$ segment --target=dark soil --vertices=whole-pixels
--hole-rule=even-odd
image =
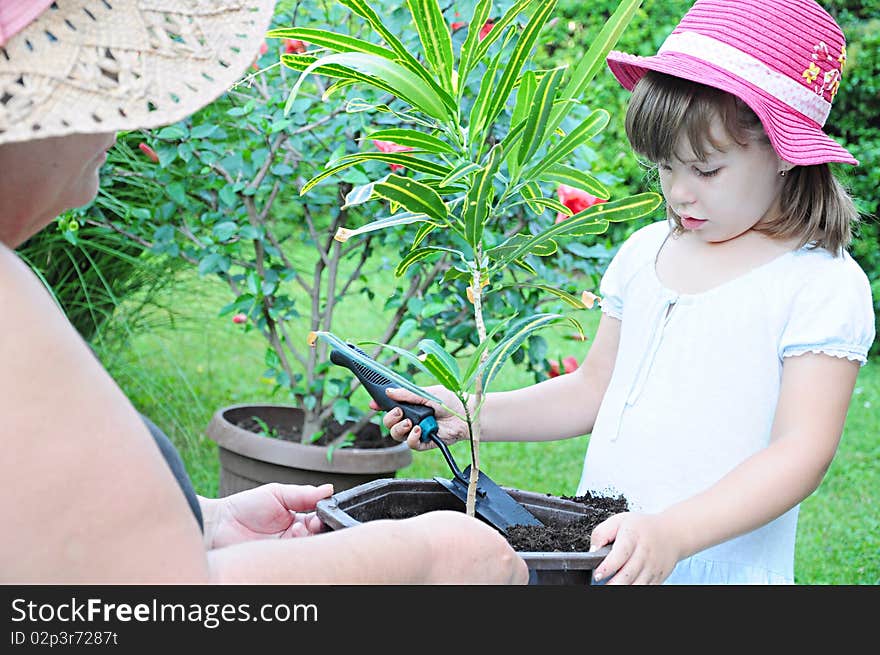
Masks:
[[[563,499],[574,501],[584,505],[590,510],[584,517],[562,524],[538,526],[514,526],[508,530],[507,539],[514,550],[521,552],[588,552],[590,547],[590,534],[596,526],[614,514],[628,511],[628,503],[623,496],[613,497],[588,493],[582,496],[562,496]]]
[[[266,425],[252,417],[238,421],[236,425],[241,428],[257,434],[262,434],[270,437],[300,443],[302,438],[301,426],[290,424]],[[397,442],[387,435],[383,435],[378,425],[369,424],[359,432],[355,436],[349,447],[370,449],[371,448],[386,448],[396,446]],[[343,426],[336,421],[332,421],[327,427],[323,435],[310,444],[320,446],[326,446],[343,432]],[[265,427],[269,428],[268,436]]]
[[[629,511],[628,503],[623,496],[609,496],[588,493],[582,496],[561,496],[561,498],[583,504],[588,510],[584,517],[565,523],[549,524],[542,526],[514,526],[508,530],[507,539],[513,549],[519,552],[588,552],[590,545],[590,534],[596,526],[614,514]],[[389,508],[384,518],[397,519],[409,518],[419,513],[400,507]]]

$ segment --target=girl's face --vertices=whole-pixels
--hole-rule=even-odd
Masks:
[[[99,183],[99,170],[106,158],[106,153],[115,143],[115,132],[102,134],[74,135],[0,145],[0,240],[10,247],[15,248],[44,227],[65,210],[85,205],[95,199]]]
[[[727,135],[720,119],[716,117],[711,124],[712,142],[724,144],[723,152],[706,143],[707,158],[701,161],[694,153],[686,136],[678,139],[673,162],[661,162],[658,166],[662,191],[669,207],[681,220],[682,226],[700,240],[710,243],[718,243],[733,239],[775,216],[783,181],[779,171],[788,169],[792,166],[780,160],[770,145],[754,140],[743,147]]]

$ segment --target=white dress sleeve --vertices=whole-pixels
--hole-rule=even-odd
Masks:
[[[788,321],[780,339],[779,350],[780,358],[800,355],[806,353],[820,353],[856,361],[863,365],[867,362],[867,355],[875,337],[875,321],[870,284],[861,267],[846,253],[843,257],[825,260],[807,284],[803,285],[794,298]]]
[[[622,245],[609,264],[600,282],[599,290],[601,310],[612,318],[622,320],[626,285],[641,266],[648,262],[652,265],[656,252],[669,230],[668,222],[664,220],[647,225],[636,231]]]

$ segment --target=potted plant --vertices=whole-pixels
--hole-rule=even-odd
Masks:
[[[567,164],[578,147],[596,136],[610,119],[606,111],[588,107],[580,97],[640,2],[623,0],[583,58],[570,70],[563,66],[538,71],[529,66],[541,31],[557,6],[554,0],[518,0],[496,19],[491,0],[478,0],[464,37],[454,40],[440,6],[435,0],[410,0],[406,3],[423,48],[414,55],[365,1],[337,0],[374,29],[382,44],[360,40],[341,33],[297,27],[276,30],[271,36],[305,39],[328,50],[329,54],[289,54],[282,57],[284,65],[301,72],[288,99],[288,107],[297,100],[301,84],[312,72],[337,77],[339,85],[366,84],[389,92],[397,99],[393,111],[405,125],[372,135],[411,149],[395,154],[393,161],[407,170],[365,184],[348,204],[378,200],[390,205],[390,215],[363,225],[348,224],[339,228],[336,238],[343,242],[402,224],[416,226],[411,247],[396,265],[400,276],[442,254],[454,262],[441,281],[450,285],[463,280],[472,311],[470,323],[475,345],[462,362],[434,338],[421,340],[418,354],[396,346],[388,346],[414,369],[452,391],[462,403],[470,434],[471,476],[466,511],[473,515],[476,480],[479,472],[480,409],[484,395],[507,360],[538,329],[566,322],[583,332],[575,316],[550,312],[485,313],[485,298],[512,284],[540,289],[579,310],[591,306],[595,297],[587,291],[580,298],[542,282],[532,261],[553,254],[562,240],[589,239],[606,231],[610,223],[642,217],[660,206],[661,196],[650,192],[609,201],[609,191],[592,173]],[[547,188],[561,183],[600,199],[576,213],[549,195]],[[362,160],[363,153],[341,156],[303,187],[303,194]],[[531,229],[505,233],[505,221],[517,207],[534,212]],[[353,489],[351,493],[382,498],[385,482]],[[315,331],[313,343],[345,344],[330,331]],[[394,381],[426,397],[432,397],[399,375]],[[342,499],[364,512],[364,498],[348,495]],[[419,488],[388,497],[417,497]],[[425,493],[438,491],[433,481],[426,481]],[[340,496],[323,505],[339,507]]]

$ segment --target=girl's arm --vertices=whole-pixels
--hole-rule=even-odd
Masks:
[[[587,434],[592,431],[600,405],[610,381],[619,345],[621,321],[603,313],[592,345],[584,361],[576,371],[513,391],[487,393],[481,412],[481,439],[485,441],[543,441],[563,439]],[[469,437],[466,423],[437,404],[426,400],[404,389],[388,389],[388,397],[401,402],[428,405],[434,409],[441,439],[450,444]],[[383,420],[392,437],[399,441],[405,440],[413,450],[424,450],[434,447],[432,443],[424,444],[419,442],[420,431],[401,415],[399,408],[385,413]],[[439,385],[427,389],[462,416],[464,411],[454,394]],[[370,402],[371,409],[380,409],[374,400]]]
[[[819,486],[835,454],[845,423],[846,415],[859,369],[857,362],[819,354],[805,354],[784,359],[782,383],[769,446],[744,461],[710,488],[655,515],[619,514],[597,527],[593,534],[591,547],[597,548],[614,540],[612,551],[595,572],[600,579],[618,570],[611,583],[660,582],[670,573],[676,562],[707,548],[761,527],[801,502]]]
[[[481,438],[487,441],[550,441],[580,436],[592,432],[600,405],[610,382],[619,345],[621,321],[603,314],[592,344],[583,363],[574,372],[549,379],[534,385],[513,391],[488,393],[481,415]]]

